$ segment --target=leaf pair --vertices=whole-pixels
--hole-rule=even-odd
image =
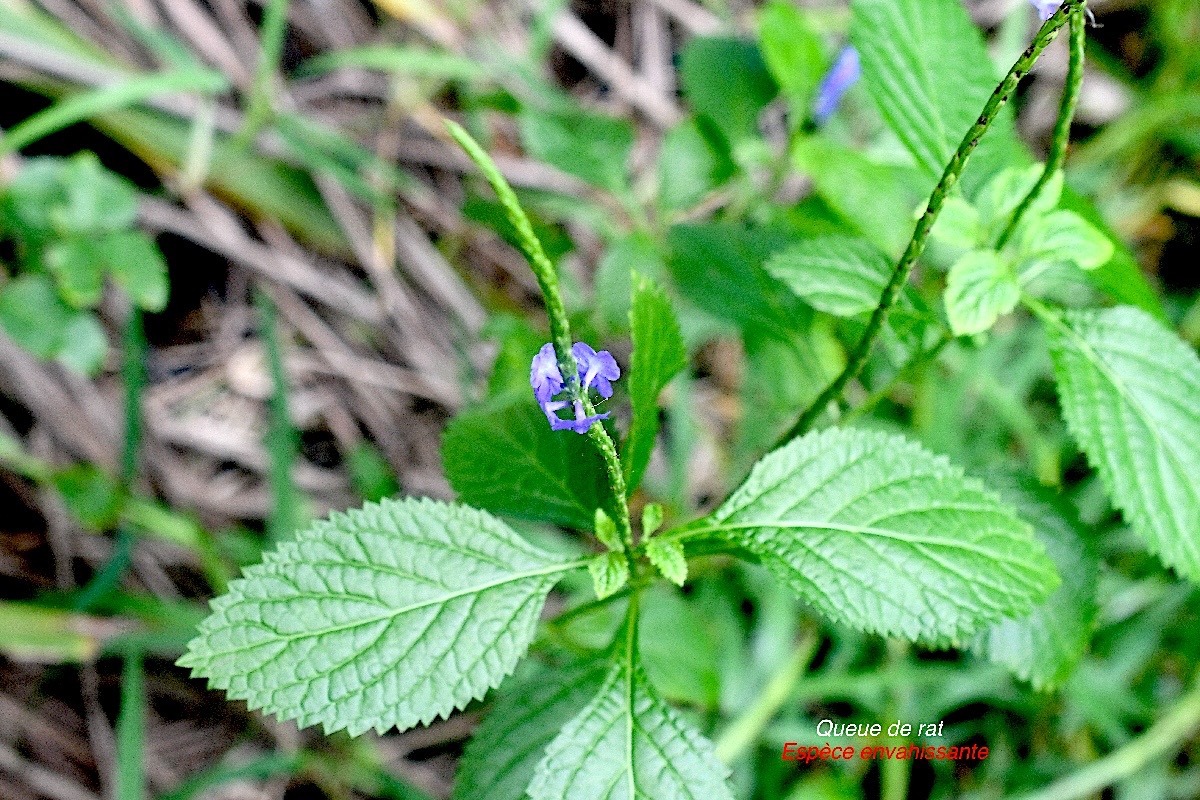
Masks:
[[[729,800],[733,797],[726,783],[728,769],[717,760],[711,744],[661,699],[624,645],[610,665],[605,661],[583,661],[555,671],[535,666],[520,677],[514,690],[502,696],[478,730],[465,754],[453,793],[454,800],[532,800],[643,798]]]
[[[384,501],[317,523],[254,566],[219,599],[181,662],[234,698],[300,723],[356,733],[426,723],[478,698],[511,672],[531,641],[546,594],[562,575],[588,563],[559,557],[528,544],[504,523],[479,510],[424,500]],[[865,431],[832,430],[802,438],[766,457],[712,519],[711,530],[747,550],[828,616],[863,630],[938,643],[956,641],[991,621],[1024,613],[1057,583],[1053,568],[1016,515],[947,462],[898,437]],[[628,669],[616,681],[636,695],[642,678]],[[657,707],[635,698],[635,706]]]

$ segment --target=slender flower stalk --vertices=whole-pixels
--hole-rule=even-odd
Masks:
[[[493,189],[517,235],[519,245],[529,261],[543,295],[551,331],[551,346],[557,361],[557,373],[546,362],[548,355],[544,348],[531,366],[531,382],[537,399],[549,419],[560,408],[565,408],[568,401],[552,401],[553,396],[561,391],[568,392],[569,402],[576,410],[576,420],[558,420],[565,427],[588,434],[603,458],[617,515],[616,523],[623,543],[631,578],[637,575],[633,536],[627,499],[624,475],[615,445],[600,420],[608,415],[597,414],[587,391],[593,386],[605,397],[611,396],[610,382],[620,374],[615,362],[605,351],[597,352],[585,344],[573,343],[569,321],[562,299],[555,267],[547,256],[513,190],[491,158],[466,130],[452,120],[445,120],[447,131],[478,167]],[[563,402],[563,406],[547,409],[554,402]]]
[[[781,445],[807,432],[830,404],[839,398],[847,385],[858,376],[865,365],[875,341],[909,277],[914,263],[923,253],[928,237],[945,201],[958,181],[969,159],[1013,92],[1072,14],[1082,9],[1086,0],[1067,0],[1043,25],[1028,48],[1016,62],[992,94],[977,121],[969,130],[947,165],[942,177],[930,196],[926,209],[917,223],[912,239],[896,266],[869,321],[863,334],[842,371],[820,394],[776,444]]]
[[[560,293],[557,273],[554,266],[546,254],[513,190],[489,156],[468,132],[455,122],[446,119],[445,124],[450,135],[479,168],[493,189],[517,235],[518,243],[525,254],[534,273],[543,296],[550,325],[551,337],[562,373],[569,376],[575,373],[576,365],[571,354],[572,341],[567,313]]]
[[[1002,249],[1015,232],[1022,218],[1057,172],[1061,169],[1065,161],[1073,121],[1082,87],[1085,55],[1085,21],[1086,1],[1070,14],[1070,49],[1069,66],[1058,116],[1053,134],[1051,146],[1043,172],[1038,181],[1014,211],[1006,227],[997,241],[996,250]]]

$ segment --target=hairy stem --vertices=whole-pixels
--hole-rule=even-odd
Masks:
[[[1185,695],[1176,701],[1170,711],[1144,733],[1110,754],[1070,775],[1038,791],[1020,796],[1018,800],[1071,800],[1090,796],[1117,782],[1134,776],[1152,762],[1175,753],[1200,727],[1200,681]]]
[[[843,370],[800,416],[793,426],[781,437],[777,445],[781,445],[807,432],[831,402],[839,398],[847,385],[859,375],[867,361],[875,341],[909,277],[914,263],[922,255],[930,232],[949,194],[958,181],[971,155],[1017,86],[1072,15],[1083,7],[1085,0],[1066,0],[1056,13],[1043,25],[1028,48],[1012,67],[988,100],[979,118],[967,133],[945,168],[943,175],[931,194],[925,211],[918,222],[908,246],[898,262],[860,339]]]
[[[1062,167],[1065,161],[1073,121],[1079,98],[1083,80],[1083,69],[1085,57],[1086,0],[1070,12],[1070,49],[1069,66],[1058,116],[1053,134],[1051,146],[1044,169],[1039,179],[1014,211],[1007,225],[997,241],[996,250],[1002,249],[1011,238],[1025,213],[1029,210],[1045,187]]]
[[[451,120],[446,120],[445,125],[450,135],[479,168],[493,189],[517,235],[518,241],[530,264],[542,292],[550,325],[552,339],[562,376],[575,376],[579,370],[571,352],[572,340],[569,321],[561,296],[556,269],[546,254],[514,192],[493,161],[466,130]],[[628,507],[624,474],[613,440],[600,422],[595,422],[587,432],[603,457],[618,517],[617,524],[622,537],[631,577],[636,577],[636,563],[632,529]],[[587,415],[595,414],[593,405],[576,381],[570,380],[570,389],[583,404]]]

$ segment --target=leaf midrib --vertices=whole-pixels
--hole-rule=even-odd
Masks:
[[[1185,489],[1197,503],[1200,503],[1200,495],[1196,485],[1186,479],[1187,472],[1181,456],[1169,445],[1169,441],[1163,437],[1151,418],[1148,411],[1127,388],[1119,376],[1115,374],[1091,344],[1062,318],[1053,315],[1052,321],[1056,326],[1067,333],[1078,345],[1077,349],[1111,385],[1135,413],[1149,433],[1152,440],[1167,456],[1177,474],[1186,477],[1182,482]],[[1188,543],[1187,549],[1191,552],[1196,563],[1200,563],[1200,555],[1197,551],[1196,546],[1184,531],[1180,538]],[[1174,524],[1174,513],[1171,517]]]
[[[291,642],[300,639],[319,637],[388,620],[432,606],[445,604],[462,597],[474,594],[479,594],[508,584],[539,577],[544,577],[587,566],[588,560],[580,560],[510,575],[485,584],[470,587],[392,610],[386,613],[315,631],[304,631],[289,635],[275,634],[275,641]],[[228,655],[252,648],[244,647],[221,651],[209,651],[208,656]],[[265,642],[258,642],[251,647],[261,646]]]

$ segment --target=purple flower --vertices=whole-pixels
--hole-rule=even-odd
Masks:
[[[553,346],[547,342],[539,351],[532,360],[531,367],[530,382],[539,403],[545,403],[562,390],[564,384]]]
[[[1057,10],[1061,4],[1061,0],[1029,0],[1037,11],[1040,19],[1044,21],[1049,20]]]
[[[536,399],[547,418],[552,430],[572,430],[580,434],[586,433],[595,422],[609,417],[608,413],[587,415],[581,398],[555,401],[554,397],[566,389],[553,346],[547,342],[536,354],[531,363],[530,382]],[[578,366],[579,391],[585,394],[593,386],[604,399],[612,396],[611,381],[620,377],[620,370],[609,351],[596,351],[585,343],[575,343],[572,347],[572,353]],[[561,419],[556,412],[573,406],[574,419]]]
[[[861,67],[858,53],[854,47],[848,45],[842,49],[831,68],[819,84],[813,110],[814,120],[819,124],[824,123],[835,111],[843,96],[861,78]]]
[[[572,430],[580,434],[586,434],[594,422],[609,418],[609,412],[590,416],[586,415],[582,401],[577,400],[573,403],[575,414],[575,419],[561,419],[555,412],[570,405],[567,401],[552,401],[541,404],[552,430]]]
[[[620,370],[615,360],[608,351],[597,352],[585,343],[577,342],[572,347],[572,353],[578,363],[580,380],[585,392],[594,385],[601,396],[606,399],[612,396],[611,381],[619,378]]]

